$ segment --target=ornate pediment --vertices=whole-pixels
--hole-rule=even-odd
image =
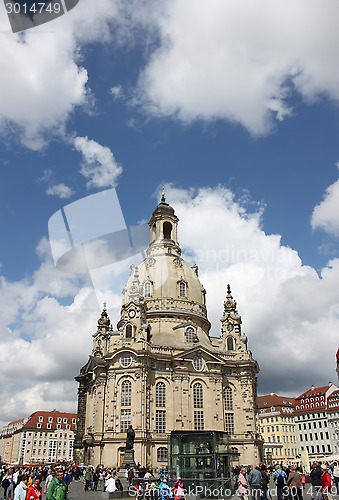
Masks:
[[[223,364],[224,362],[222,358],[216,355],[205,348],[200,346],[196,346],[189,350],[179,354],[173,357],[174,360],[192,361],[193,360],[199,356],[201,356],[204,358],[205,362],[209,362],[214,363]]]

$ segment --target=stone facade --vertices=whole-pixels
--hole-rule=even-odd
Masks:
[[[167,204],[163,195],[150,220],[150,242],[145,259],[138,267],[131,265],[130,276],[124,288],[120,320],[115,331],[112,326],[105,305],[93,337],[93,349],[88,361],[75,379],[79,382],[78,397],[78,426],[74,445],[75,458],[78,462],[119,466],[123,459],[127,427],[131,424],[135,431],[135,461],[158,468],[167,464],[168,436],[172,430],[202,430],[225,431],[230,435],[232,449],[240,452],[240,463],[257,463],[262,459],[257,410],[257,385],[256,378],[259,368],[247,346],[247,338],[242,333],[240,316],[228,285],[221,322],[221,335],[218,339],[209,336],[210,325],[205,304],[205,291],[199,279],[197,266],[189,266],[182,258],[177,235],[178,219],[172,207]]]

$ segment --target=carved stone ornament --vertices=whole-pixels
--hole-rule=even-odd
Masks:
[[[152,257],[151,257],[147,259],[145,265],[146,265],[146,269],[147,269],[154,266],[156,262],[156,259]]]

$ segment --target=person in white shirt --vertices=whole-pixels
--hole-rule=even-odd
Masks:
[[[26,495],[28,488],[27,484],[29,478],[28,474],[24,474],[24,475],[19,476],[18,481],[19,484],[16,487],[14,491],[14,500],[24,500],[26,499]]]
[[[105,491],[108,492],[113,492],[117,490],[115,482],[115,479],[111,476],[110,476],[106,479],[105,484]]]

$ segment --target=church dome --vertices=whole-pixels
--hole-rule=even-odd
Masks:
[[[156,325],[157,332],[166,335],[167,341],[161,340],[165,343],[172,343],[176,337],[178,342],[183,339],[183,331],[177,331],[189,325],[197,332],[203,332],[199,339],[203,336],[207,339],[210,326],[205,305],[205,291],[198,277],[198,267],[189,265],[181,256],[181,250],[177,237],[178,218],[175,214],[174,209],[165,201],[164,192],[161,201],[155,209],[149,222],[150,230],[150,244],[146,251],[147,258],[138,266],[131,266],[130,276],[123,291],[122,318],[125,311],[128,315],[132,303],[136,305],[141,304],[145,315],[144,324],[153,325],[153,332]],[[164,323],[163,318],[168,318]],[[173,332],[177,332],[176,336]]]

